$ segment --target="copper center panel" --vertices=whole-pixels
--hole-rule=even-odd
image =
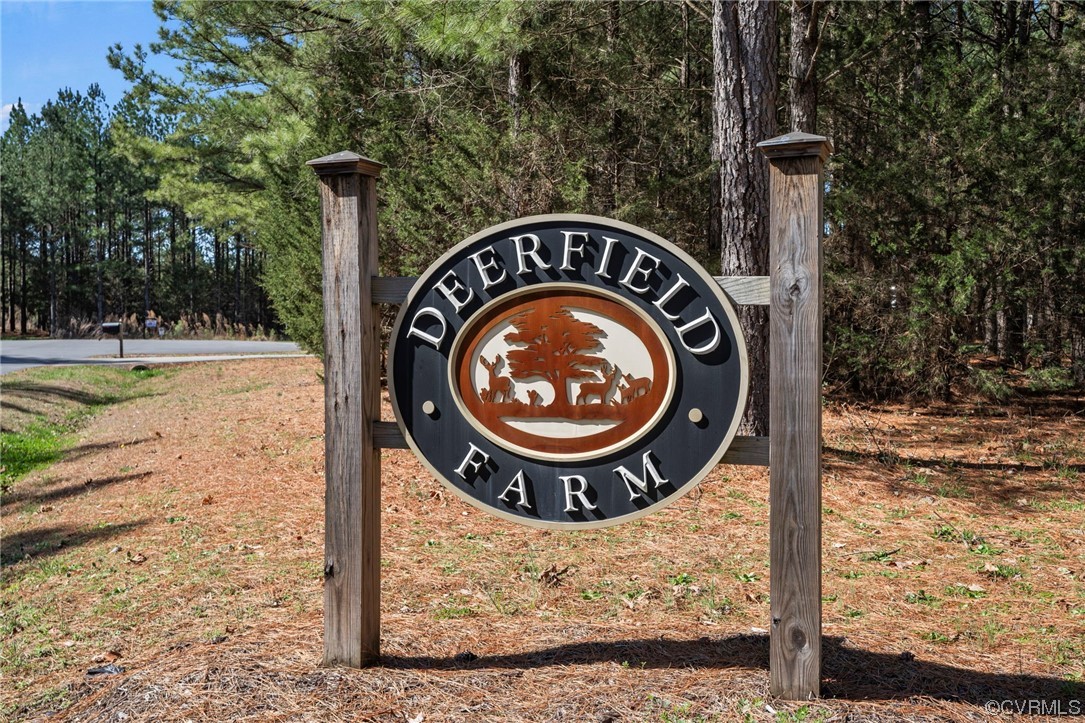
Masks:
[[[452,351],[450,370],[455,397],[472,423],[489,439],[511,450],[560,459],[593,456],[615,450],[638,438],[665,410],[674,389],[674,362],[666,338],[655,323],[613,294],[569,285],[551,285],[503,298],[479,311],[461,332]]]

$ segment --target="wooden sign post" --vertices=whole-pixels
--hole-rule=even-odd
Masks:
[[[770,465],[770,688],[773,695],[788,699],[807,699],[819,695],[821,644],[821,422],[822,306],[821,258],[823,167],[831,148],[824,137],[792,133],[758,144],[770,161],[770,277],[714,278],[734,303],[770,305],[770,436],[733,438],[719,463]],[[380,448],[408,448],[408,442],[398,424],[380,421],[379,329],[375,303],[403,304],[417,279],[378,276],[375,182],[383,166],[353,153],[343,152],[308,162],[321,180],[325,328],[326,488],[325,575],[325,664],[361,667],[379,660],[380,548]],[[481,273],[497,273],[494,259],[471,256]],[[520,249],[519,259],[535,259],[540,245]],[[431,401],[419,407],[425,415],[435,411]],[[459,287],[444,288],[445,297],[454,296]],[[702,422],[690,411],[689,422]],[[647,266],[634,273],[648,274]]]
[[[376,181],[382,165],[350,152],[342,152],[308,162],[320,178],[323,249],[323,287],[325,335],[325,461],[326,467],[324,601],[324,664],[357,667],[374,663],[379,659],[380,621],[380,456],[373,434],[374,421],[380,419],[379,320],[372,299],[372,277],[379,264],[376,212]]]
[[[822,365],[822,267],[821,260],[823,167],[831,148],[825,137],[794,133],[758,144],[770,161],[770,391],[769,395],[770,557],[770,692],[787,700],[818,697],[821,659],[821,387]]]

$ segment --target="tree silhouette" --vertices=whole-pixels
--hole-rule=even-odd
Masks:
[[[541,379],[549,383],[555,391],[554,402],[549,406],[557,411],[571,410],[568,382],[599,379],[593,370],[606,364],[605,358],[589,353],[601,349],[600,339],[606,333],[596,325],[576,318],[565,305],[553,310],[541,299],[539,305],[508,320],[516,330],[505,335],[504,340],[511,344],[524,344],[524,348],[514,348],[506,352],[510,376],[518,380]]]

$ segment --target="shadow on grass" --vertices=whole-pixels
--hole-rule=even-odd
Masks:
[[[105,449],[113,449],[121,447],[133,447],[150,441],[152,437],[143,437],[145,438],[123,441],[111,441],[79,445],[68,448],[62,453],[62,460],[73,460],[82,458]]]
[[[37,414],[37,412],[29,408],[12,402],[8,396],[5,389],[5,396],[3,400],[3,407],[5,412],[14,412],[31,415]],[[0,431],[7,432],[14,432],[15,430],[0,426]]]
[[[953,469],[989,471],[1039,472],[1049,468],[1039,464],[1031,465],[1014,462],[971,462],[956,460],[919,458],[903,455],[888,456],[884,453],[848,450],[825,446],[823,450],[826,455],[831,455],[845,461],[855,462],[864,461],[874,461],[880,464],[915,465],[926,467],[945,466]],[[1085,464],[1067,464],[1063,466],[1068,470],[1085,473]]]
[[[103,395],[56,385],[41,384],[34,382],[15,381],[4,383],[5,401],[5,406],[11,405],[10,398],[21,398],[45,401],[55,398],[71,401],[88,406],[98,406],[118,402],[118,398],[112,395]]]
[[[143,390],[122,388],[117,392],[97,393],[58,385],[19,380],[3,382],[3,407],[6,412],[14,412],[34,417],[47,415],[41,410],[28,405],[29,401],[41,404],[53,404],[68,402],[78,405],[72,413],[77,414],[93,413],[94,409],[143,398],[160,396],[160,393]],[[4,425],[2,431],[14,433],[20,430]]]
[[[1037,390],[1017,389],[1013,397],[1003,402],[990,402],[981,404],[945,405],[939,404],[927,409],[916,410],[917,416],[933,418],[951,418],[960,416],[963,409],[971,416],[980,417],[1027,418],[1031,416],[1072,416],[1081,417],[1083,413],[1082,398],[1079,392],[1053,392]]]
[[[3,495],[1,506],[6,509],[16,505],[36,505],[50,503],[66,499],[92,491],[117,484],[146,478],[152,473],[148,471],[142,473],[122,475],[100,478],[92,478],[80,483],[74,483],[42,491],[26,491],[19,489],[14,492]],[[8,543],[5,537],[5,549]]]
[[[0,567],[7,568],[22,561],[39,561],[86,544],[109,539],[146,525],[146,520],[99,527],[92,527],[53,526],[32,528],[11,534],[4,534],[3,546],[0,552]],[[13,571],[6,568],[3,573],[4,582],[8,583]]]
[[[824,637],[823,642],[822,697],[855,700],[880,700],[903,699],[918,696],[982,706],[989,701],[1019,700],[1063,701],[1065,711],[1069,702],[1085,700],[1085,685],[1056,678],[1020,674],[988,673],[900,655],[874,652],[853,647],[843,637]],[[381,665],[396,669],[456,670],[488,669],[524,669],[610,662],[648,668],[674,668],[679,667],[769,669],[769,639],[767,635],[736,635],[721,639],[676,640],[638,639],[562,645],[519,654],[473,657],[465,654],[453,657],[382,656]]]

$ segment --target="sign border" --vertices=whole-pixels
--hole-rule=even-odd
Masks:
[[[388,350],[389,394],[396,422],[408,446],[422,464],[442,486],[473,507],[485,513],[523,526],[553,530],[580,530],[599,529],[634,521],[671,505],[699,486],[727,451],[738,431],[748,400],[749,369],[745,338],[732,302],[713,277],[706,272],[700,264],[681,248],[656,234],[637,226],[613,219],[587,214],[544,214],[519,218],[485,228],[452,247],[431,263],[415,282],[400,307],[391,333]],[[399,406],[391,376],[394,372],[396,342],[410,306],[420,290],[427,290],[431,279],[445,262],[476,242],[508,230],[535,223],[559,223],[607,225],[633,236],[639,236],[665,249],[698,275],[716,297],[733,329],[739,361],[739,398],[733,418],[718,448],[705,465],[674,493],[637,511],[613,518],[582,522],[558,522],[533,519],[509,513],[487,505],[467,494],[446,479],[420,450],[399,413]]]

